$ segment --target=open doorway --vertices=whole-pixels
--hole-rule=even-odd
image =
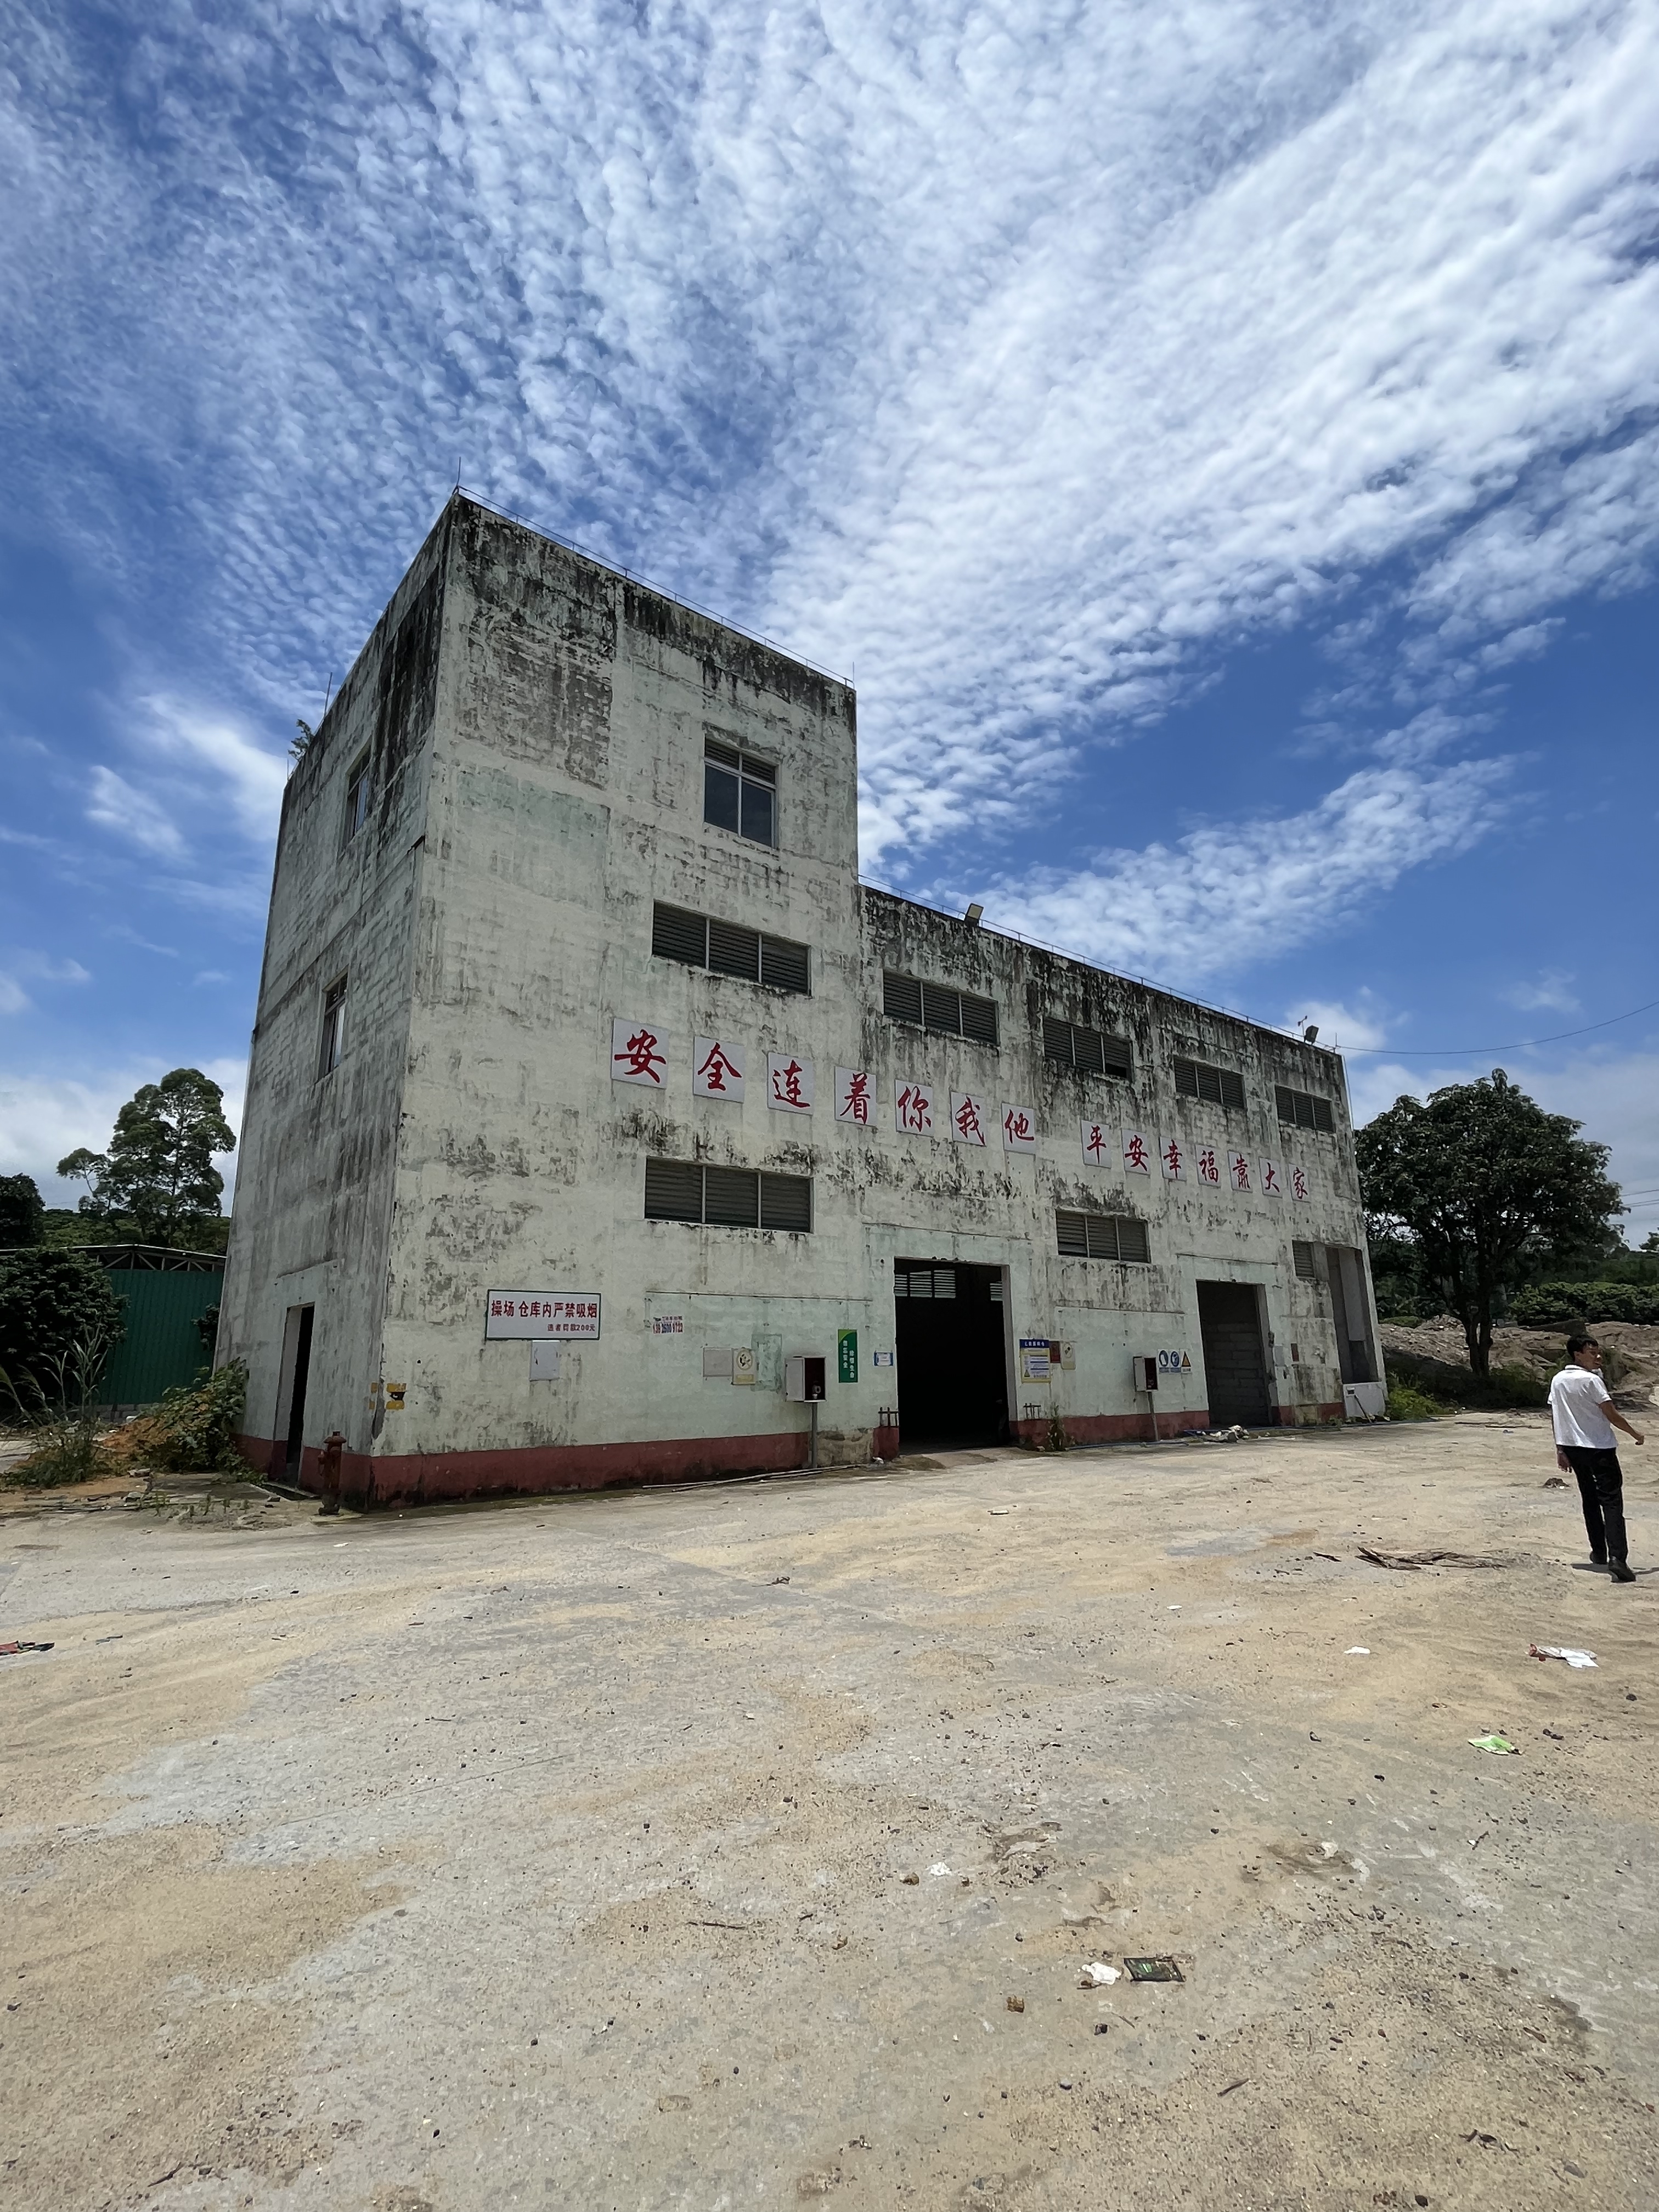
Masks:
[[[1213,1427],[1268,1425],[1272,1418],[1267,1361],[1257,1286],[1249,1283],[1199,1282],[1196,1285],[1201,1340],[1207,1384],[1209,1419]]]
[[[1008,1433],[1007,1367],[1003,1273],[999,1267],[902,1259],[894,1261],[896,1334],[901,1427],[904,1448],[1001,1443]]]
[[[315,1307],[307,1304],[289,1308],[286,1317],[277,1402],[275,1441],[280,1450],[283,1472],[288,1480],[297,1482],[302,1461],[304,1422]]]
[[[1377,1378],[1370,1339],[1369,1309],[1360,1253],[1355,1249],[1328,1246],[1327,1251],[1327,1274],[1330,1290],[1340,1376],[1343,1383],[1366,1383]]]

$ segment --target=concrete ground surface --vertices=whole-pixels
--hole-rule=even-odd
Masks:
[[[1450,1422],[1067,1454],[958,1454],[884,1469],[320,1522],[297,1505],[200,1515],[8,1507],[0,1519],[0,1635],[52,1639],[51,1653],[3,1659],[5,1991],[0,2172],[18,2212],[131,2206],[442,2212],[524,2205],[686,2211],[814,2202],[1010,2212],[1066,2208],[1652,2207],[1657,2202],[1654,1704],[1659,1448],[1626,1452],[1637,1583],[1588,1571],[1575,1492],[1558,1488],[1542,1418],[1471,1414]],[[1180,1983],[1081,1988],[1084,1967],[1173,1954]],[[1357,1547],[1455,1549],[1500,1564],[1392,1571],[1359,1559]],[[1589,1647],[1595,1671],[1529,1658],[1529,1643]],[[1517,1755],[1471,1747],[1497,1729]]]

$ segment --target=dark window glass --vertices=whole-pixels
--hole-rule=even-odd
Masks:
[[[1080,1073],[1103,1074],[1105,1069],[1103,1041],[1097,1031],[1073,1025],[1071,1031],[1074,1064]]]
[[[1178,1095],[1195,1097],[1199,1095],[1196,1065],[1190,1060],[1177,1058],[1173,1064],[1175,1087]]]
[[[343,975],[326,989],[325,1000],[319,1073],[325,1077],[332,1073],[338,1065],[343,1054],[347,980]]]
[[[1127,1079],[1133,1074],[1133,1055],[1128,1042],[1052,1018],[1044,1018],[1042,1027],[1044,1056],[1061,1065],[1073,1066],[1080,1073]]]
[[[1150,1259],[1148,1231],[1145,1222],[1135,1218],[1119,1218],[1116,1222],[1118,1258],[1123,1262],[1146,1264]]]
[[[1234,1071],[1218,1070],[1220,1102],[1225,1108],[1243,1109],[1245,1104],[1245,1095],[1242,1077]]]
[[[741,833],[745,838],[770,846],[775,843],[775,792],[769,785],[757,782],[745,774],[741,784]]]
[[[647,1218],[694,1223],[702,1220],[702,1169],[697,1164],[648,1159],[645,1166],[645,1215]]]
[[[708,965],[716,972],[760,981],[760,942],[759,933],[711,918],[708,927]]]
[[[963,992],[961,995],[962,1033],[965,1038],[994,1046],[998,1043],[997,1011],[994,1002]]]
[[[1176,1092],[1231,1109],[1242,1109],[1245,1103],[1243,1079],[1237,1073],[1187,1059],[1176,1058],[1172,1064]]]
[[[1126,1040],[1110,1036],[1102,1036],[1103,1073],[1126,1079],[1132,1078],[1133,1069],[1133,1052],[1129,1042]]]
[[[1324,1098],[1283,1086],[1274,1086],[1278,1116],[1282,1122],[1327,1133],[1334,1133],[1334,1117],[1329,1102]]]
[[[888,1018],[921,1026],[922,1020],[922,993],[921,982],[914,979],[889,972],[884,975],[884,1010]]]
[[[759,1222],[758,1197],[759,1177],[754,1170],[710,1165],[704,1170],[704,1220],[712,1224],[756,1228]]]
[[[763,983],[779,989],[802,994],[810,994],[810,961],[807,945],[763,935],[761,941],[761,979]]]
[[[368,817],[370,797],[369,755],[366,750],[353,766],[349,775],[345,805],[344,842],[349,842],[365,825]]]
[[[705,763],[705,823],[735,832],[739,831],[739,776],[709,760]]]
[[[653,956],[678,960],[698,967],[706,964],[708,954],[708,924],[703,915],[659,903],[653,905],[652,950]]]
[[[1061,1255],[1087,1258],[1088,1255],[1087,1217],[1078,1212],[1060,1211],[1056,1213],[1058,1250]]]
[[[812,1227],[811,1178],[764,1173],[761,1177],[761,1227],[775,1231],[810,1231]]]

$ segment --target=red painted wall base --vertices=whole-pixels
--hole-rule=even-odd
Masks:
[[[1066,1415],[1062,1423],[1069,1443],[1077,1444],[1152,1440],[1152,1422],[1148,1413],[1114,1415]],[[1180,1433],[1200,1431],[1209,1427],[1208,1412],[1201,1409],[1165,1413],[1159,1411],[1157,1432],[1161,1439]],[[1048,1422],[1023,1420],[1011,1425],[1012,1433],[1020,1443],[1040,1448],[1047,1443]]]

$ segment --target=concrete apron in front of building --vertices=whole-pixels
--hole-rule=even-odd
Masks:
[[[1216,1425],[1340,1419],[1344,1386],[1380,1373],[1342,1066],[1334,1054],[859,884],[854,708],[851,690],[458,496],[446,510],[292,777],[284,801],[217,1357],[248,1362],[247,1456],[313,1484],[322,1439],[341,1434],[347,1500],[386,1504],[800,1467],[812,1421],[791,1362],[822,1361],[821,1464],[944,1443],[1137,1438]]]

